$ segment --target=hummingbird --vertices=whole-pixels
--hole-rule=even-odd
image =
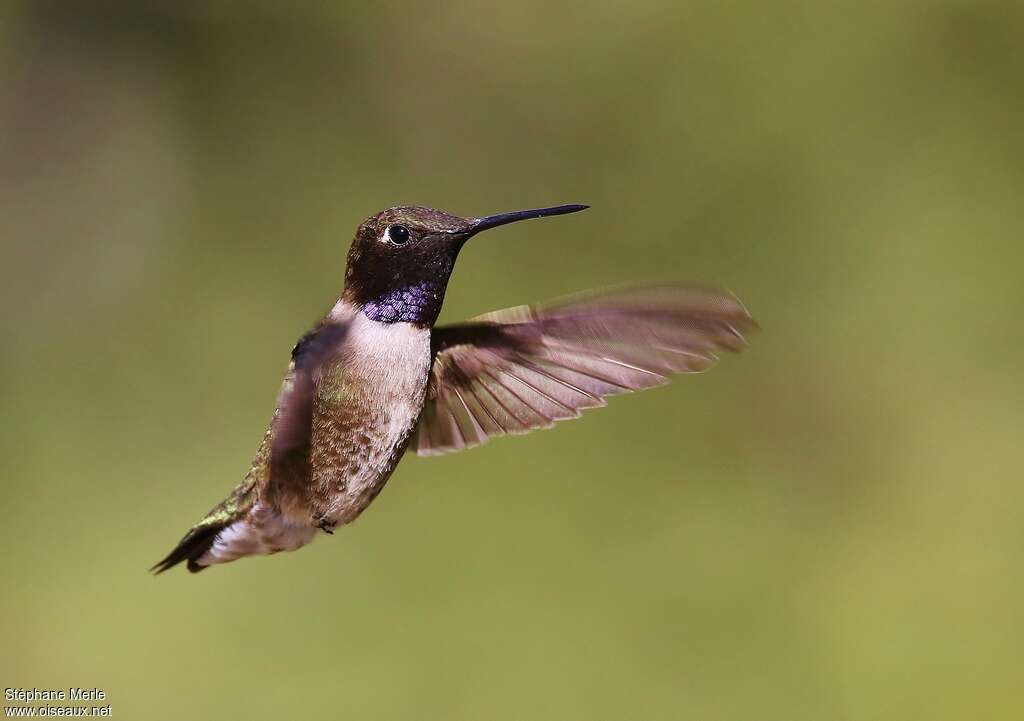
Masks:
[[[423,206],[392,207],[368,218],[358,228],[349,250],[342,294],[327,314],[295,344],[273,415],[249,470],[239,485],[187,532],[174,549],[151,569],[159,574],[183,562],[193,572],[248,556],[295,550],[357,518],[379,494],[407,450],[425,457],[477,446],[495,436],[524,433],[579,416],[582,410],[605,405],[608,396],[660,385],[672,374],[701,372],[715,363],[719,351],[739,351],[745,344],[743,335],[757,326],[739,299],[725,291],[678,286],[621,288],[587,293],[548,303],[498,310],[456,324],[436,326],[455,261],[466,242],[481,232],[523,220],[580,212],[589,206],[573,204],[468,219]]]

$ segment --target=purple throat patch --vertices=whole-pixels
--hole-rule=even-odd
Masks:
[[[384,323],[393,323],[404,322],[422,324],[432,324],[439,313],[443,297],[443,288],[434,282],[421,281],[415,284],[391,291],[379,297],[366,302],[363,307],[363,313],[371,320]]]

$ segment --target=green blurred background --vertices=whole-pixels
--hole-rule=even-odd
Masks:
[[[1024,712],[1024,485],[1021,480],[1024,133],[1024,5],[1017,1],[796,2],[456,2],[293,5],[269,2],[5,2],[0,13],[0,239],[3,245],[0,473],[3,483],[0,686],[102,688],[119,719],[289,718],[634,720],[1016,719]],[[699,281],[733,288],[765,327],[747,353],[657,391],[619,399],[577,422],[450,457],[405,460],[379,501],[354,525],[300,552],[152,579],[145,570],[241,478],[269,417],[291,344],[337,297],[350,233],[364,217],[392,204],[426,204],[469,215],[566,202],[591,203],[588,213],[505,229],[468,247],[454,275],[443,320],[618,282]]]

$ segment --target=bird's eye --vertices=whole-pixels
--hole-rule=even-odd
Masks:
[[[410,232],[404,225],[392,225],[387,228],[385,235],[387,239],[396,244],[399,245],[405,244],[410,239]]]

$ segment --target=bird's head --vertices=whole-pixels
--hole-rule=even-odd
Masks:
[[[554,207],[527,210],[476,218],[462,218],[432,208],[410,206],[389,208],[369,218],[359,226],[349,252],[343,299],[358,308],[372,320],[385,323],[407,322],[426,327],[432,325],[439,315],[448,281],[459,252],[467,240],[481,231],[520,220],[577,212],[588,207],[584,205],[565,205]]]

